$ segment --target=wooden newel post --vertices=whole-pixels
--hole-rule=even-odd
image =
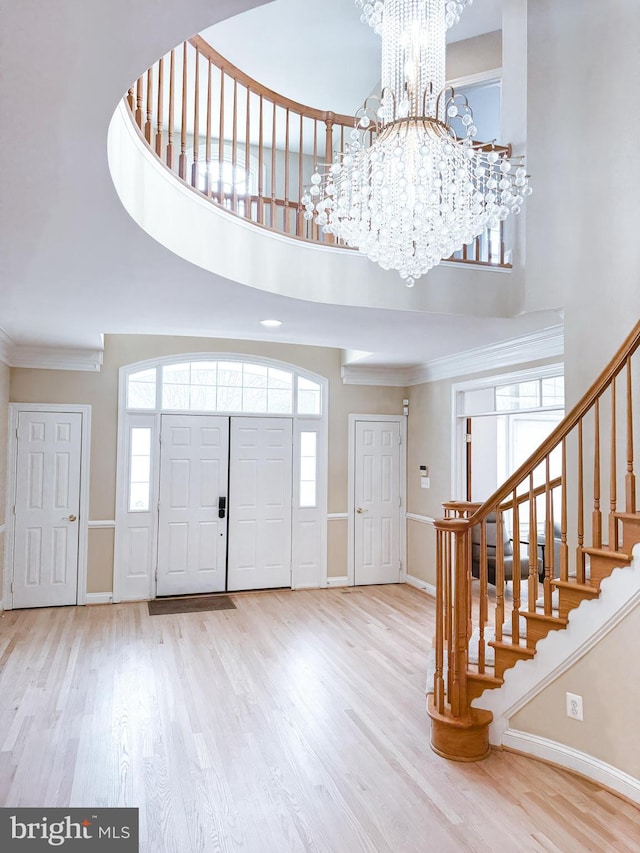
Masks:
[[[436,605],[435,670],[434,693],[429,699],[428,712],[431,719],[431,747],[437,754],[449,759],[463,761],[476,761],[485,758],[489,751],[488,727],[493,718],[491,712],[472,708],[467,687],[468,649],[470,637],[470,606],[471,550],[469,546],[470,529],[469,518],[450,517],[434,522],[438,539],[436,583]],[[442,671],[448,662],[448,674]],[[445,657],[445,641],[447,645],[447,656]]]

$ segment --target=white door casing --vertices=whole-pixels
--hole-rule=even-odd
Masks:
[[[354,505],[353,509],[354,553],[354,584],[359,585],[397,583],[401,578],[401,548],[400,525],[402,500],[401,483],[401,430],[399,421],[356,421],[354,440]]]
[[[78,577],[80,534],[83,415],[79,412],[25,411],[17,411],[17,425],[15,451],[15,485],[11,588],[12,592],[11,606],[17,608],[70,605],[78,603]]]
[[[229,488],[229,544],[228,591],[285,587],[291,587],[292,445],[292,419],[286,418],[232,417],[231,422],[230,475]]]
[[[157,596],[224,591],[225,587],[227,535],[226,506],[222,517],[221,497],[226,503],[228,475],[229,418],[201,415],[163,415],[161,430],[159,518],[158,527]]]

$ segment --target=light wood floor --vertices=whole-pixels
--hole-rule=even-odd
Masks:
[[[448,763],[430,751],[424,691],[427,646],[433,631],[433,601],[407,586],[338,590],[256,593],[233,596],[238,610],[150,617],[144,604],[5,612],[0,621],[0,806],[139,806],[144,853],[216,851],[351,853],[412,853],[556,851],[640,851],[640,811],[590,783],[523,757],[498,752],[476,766]]]

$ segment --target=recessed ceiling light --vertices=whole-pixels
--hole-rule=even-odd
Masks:
[[[260,321],[261,325],[268,328],[276,328],[282,325],[282,321],[274,319],[267,319]]]

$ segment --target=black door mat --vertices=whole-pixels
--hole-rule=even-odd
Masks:
[[[148,602],[149,615],[164,615],[182,613],[237,609],[235,604],[228,595],[204,595],[181,598],[156,599]]]

